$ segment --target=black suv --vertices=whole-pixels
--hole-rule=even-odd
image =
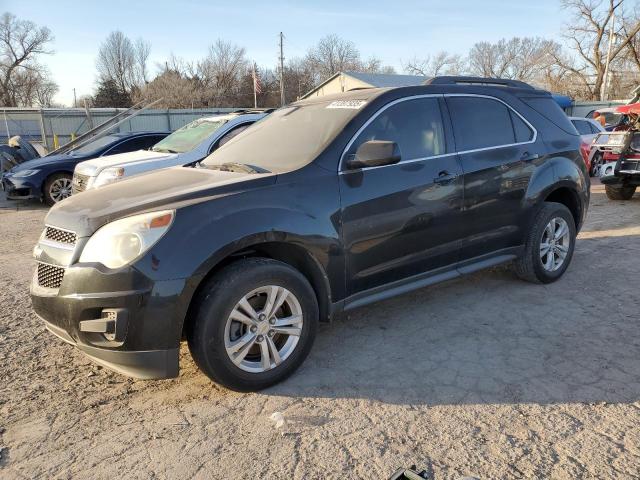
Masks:
[[[302,101],[281,108],[193,167],[170,168],[71,197],[50,210],[35,255],[38,262],[31,289],[34,308],[50,330],[98,362],[124,374],[146,379],[175,377],[178,373],[180,340],[185,337],[197,365],[213,380],[238,391],[266,388],[290,375],[309,353],[320,321],[327,321],[340,312],[511,260],[519,277],[543,284],[557,280],[567,269],[589,202],[589,178],[579,152],[579,134],[548,93],[520,82],[462,77],[439,77],[417,87],[360,90]]]

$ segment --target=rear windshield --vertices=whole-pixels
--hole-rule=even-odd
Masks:
[[[89,143],[69,151],[69,155],[87,155],[96,154],[106,147],[117,141],[121,139],[121,137],[110,135],[106,135],[95,140]]]
[[[190,151],[197,147],[203,141],[228,121],[226,120],[215,121],[206,119],[201,119],[190,123],[177,130],[152,147],[152,151],[170,153],[182,153]]]
[[[208,156],[202,163],[204,167],[228,164],[243,164],[261,168],[270,172],[279,173],[295,170],[313,161],[360,110],[367,101],[361,100],[329,101],[299,104],[281,108],[255,124],[241,135],[235,138]]]

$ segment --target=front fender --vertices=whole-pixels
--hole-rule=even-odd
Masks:
[[[343,294],[344,284],[344,261],[339,232],[339,203],[337,174],[322,171],[290,182],[280,182],[264,187],[232,194],[179,208],[171,229],[145,256],[136,263],[136,267],[153,280],[164,281],[175,279],[186,279],[185,286],[193,292],[199,283],[208,273],[231,255],[255,245],[272,242],[294,245],[305,250],[322,269],[329,281],[334,298],[340,298]]]

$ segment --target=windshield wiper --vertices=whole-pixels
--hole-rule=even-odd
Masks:
[[[227,163],[215,165],[207,165],[200,162],[200,166],[203,167],[216,170],[232,172],[241,173],[259,174],[262,173],[271,173],[270,171],[259,167],[247,164],[237,163],[229,162],[231,163]]]

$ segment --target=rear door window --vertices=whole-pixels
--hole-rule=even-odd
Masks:
[[[347,153],[353,155],[361,144],[373,140],[395,141],[400,149],[402,161],[412,160],[430,157],[446,153],[445,137],[441,112],[437,98],[420,98],[402,101],[385,109],[359,134]]]
[[[112,155],[122,153],[130,152],[148,148],[154,145],[159,140],[157,136],[142,136],[138,137],[132,138],[123,141],[104,153],[104,155]]]
[[[590,126],[589,122],[580,120],[573,120],[572,122],[580,135],[589,135],[593,133]]]
[[[483,97],[459,96],[461,97],[448,97],[447,102],[451,115],[457,151],[464,151],[503,146],[530,140],[532,136],[531,130],[517,115],[513,115],[514,121],[510,110],[507,106],[496,100]]]

